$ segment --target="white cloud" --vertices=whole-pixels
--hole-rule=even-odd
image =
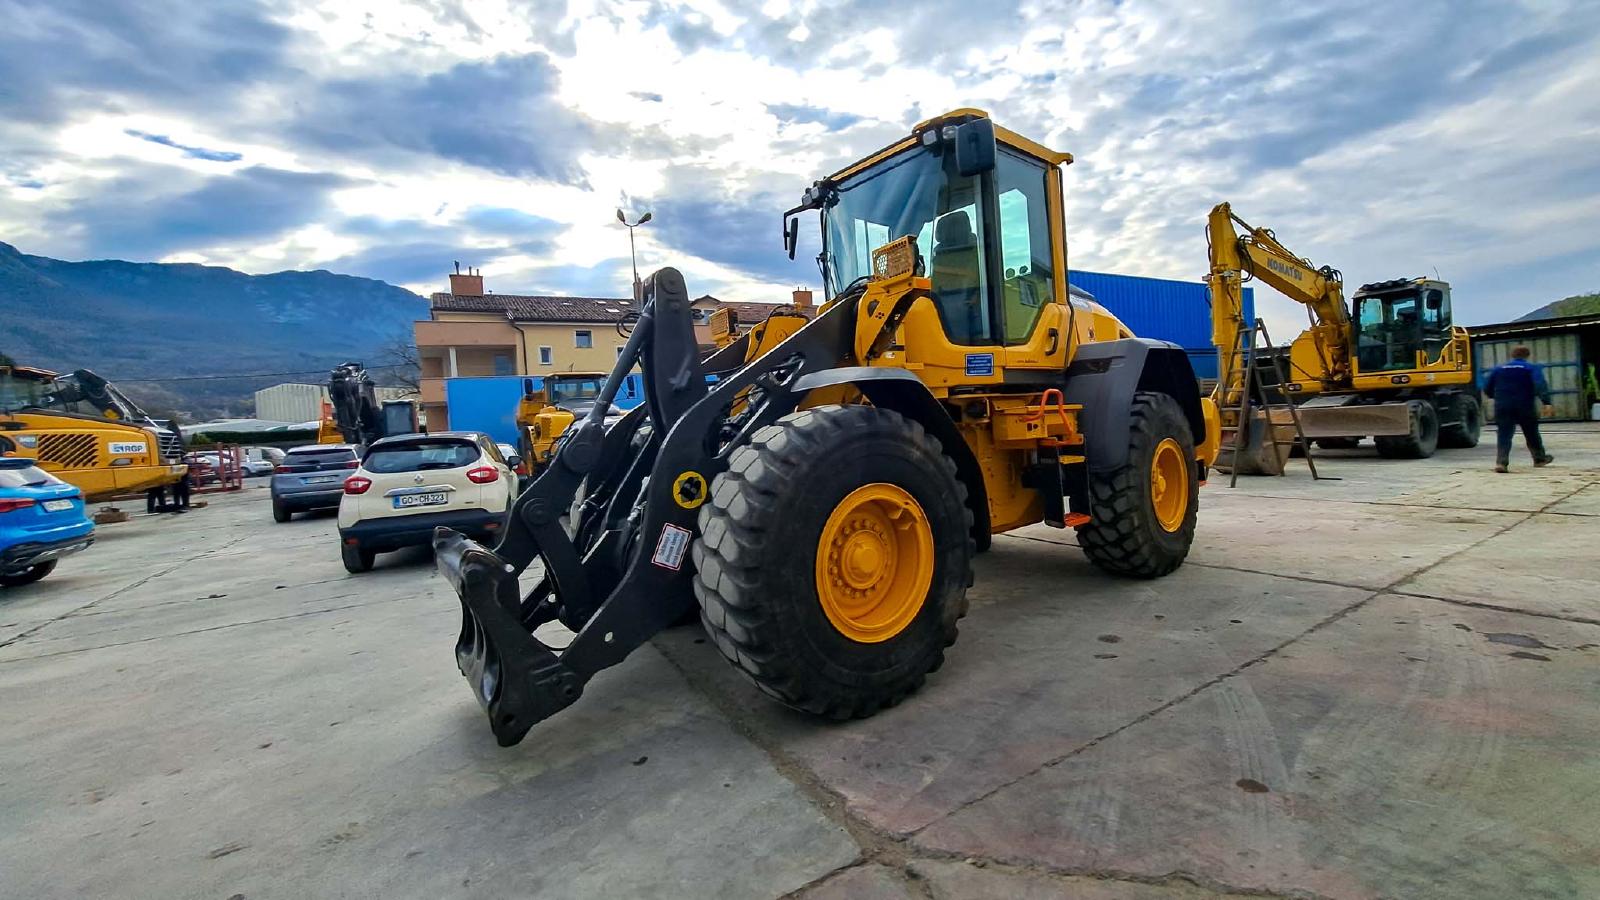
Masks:
[[[172,169],[172,194],[254,167],[326,176],[327,202],[303,204],[306,217],[249,240],[192,234],[158,242],[166,259],[200,259],[250,270],[344,262],[423,290],[453,251],[471,257],[498,290],[557,289],[601,295],[627,292],[626,233],[611,219],[614,207],[680,209],[692,221],[657,221],[639,231],[641,261],[683,268],[693,289],[738,299],[782,299],[788,271],[815,283],[810,266],[786,264],[775,236],[777,215],[810,181],[891,140],[916,120],[959,105],[989,107],[1003,123],[1078,155],[1066,178],[1071,260],[1076,267],[1194,280],[1205,272],[1204,214],[1222,199],[1314,260],[1343,269],[1351,283],[1438,270],[1455,285],[1457,314],[1467,322],[1506,318],[1551,299],[1600,287],[1600,7],[1590,4],[1318,2],[1267,10],[1242,0],[1206,5],[1163,0],[1085,0],[1069,8],[1041,0],[987,7],[963,2],[866,0],[460,0],[314,2],[230,8],[233,18],[163,30],[164,0],[147,0],[122,19],[101,19],[67,5],[17,21],[0,47],[0,76],[21,84],[15,105],[0,97],[0,139],[16,151],[0,164],[0,230],[27,251],[70,257],[104,247],[94,222],[55,225],[88,195],[135,169],[159,207],[153,171]],[[1302,313],[1286,301],[1261,298],[1281,339],[1298,329]],[[205,28],[250,29],[247,52]],[[487,222],[481,210],[519,210],[532,220]],[[239,153],[234,162],[185,153],[186,146]],[[40,59],[81,57],[84,65],[42,66]],[[716,240],[691,240],[697,229],[715,229]]]

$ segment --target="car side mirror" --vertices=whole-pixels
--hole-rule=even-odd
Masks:
[[[994,169],[996,164],[996,148],[993,122],[985,117],[964,123],[956,128],[954,144],[957,173],[963,177],[976,176]]]
[[[521,455],[513,454],[506,457],[505,461],[508,467],[514,469],[520,466],[523,461]]]

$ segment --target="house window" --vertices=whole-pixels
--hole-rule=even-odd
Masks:
[[[593,348],[593,341],[592,332],[588,330],[575,330],[575,347],[581,349]]]
[[[496,376],[509,376],[515,374],[511,355],[496,353],[493,358],[493,374]]]
[[[553,348],[546,346],[540,346],[538,349],[539,365],[544,366],[549,366],[553,365]]]

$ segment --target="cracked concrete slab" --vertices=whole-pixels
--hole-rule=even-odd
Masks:
[[[1387,595],[1179,705],[928,827],[915,841],[932,849],[1086,871],[1157,877],[1180,873],[1230,888],[1344,897],[1579,897],[1600,894],[1600,806],[1593,802],[1600,764],[1592,743],[1600,730],[1599,627],[1439,604],[1425,599]]]
[[[813,774],[822,786],[843,796],[853,814],[888,832],[905,833],[921,828],[987,792],[1246,663],[1369,595],[1369,591],[1193,566],[1157,582],[1129,582],[1102,576],[1074,548],[1003,536],[979,559],[971,609],[943,667],[912,700],[867,720],[842,724],[823,723],[776,706],[690,632],[664,634],[655,640],[706,689],[718,695],[767,742]]]
[[[1600,542],[1600,520],[1585,516],[1537,514],[1477,547],[1403,582],[1397,589],[1431,596],[1476,602],[1533,613],[1600,622],[1600,566],[1595,563]]]
[[[498,748],[451,655],[460,613],[454,596],[415,586],[428,569],[340,580],[372,602],[350,609],[328,610],[0,664],[5,723],[0,737],[0,863],[8,895],[43,897],[561,896],[570,897],[771,897],[797,889],[858,858],[858,846],[648,646],[590,685],[582,704],[548,721],[519,748]],[[209,576],[231,597],[254,597],[261,609],[230,603],[221,619],[292,611],[297,604],[253,566],[238,573],[222,565]],[[187,602],[106,611],[129,636],[177,627],[182,613],[207,623],[214,607]],[[211,521],[246,513],[218,503]],[[61,628],[80,628],[89,616],[59,622]]]

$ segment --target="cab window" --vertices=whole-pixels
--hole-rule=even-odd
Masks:
[[[1043,308],[1054,296],[1053,256],[1048,216],[1046,166],[1001,148],[997,156],[995,186],[1000,237],[1002,314],[1005,344],[1019,344],[1027,341]]]

